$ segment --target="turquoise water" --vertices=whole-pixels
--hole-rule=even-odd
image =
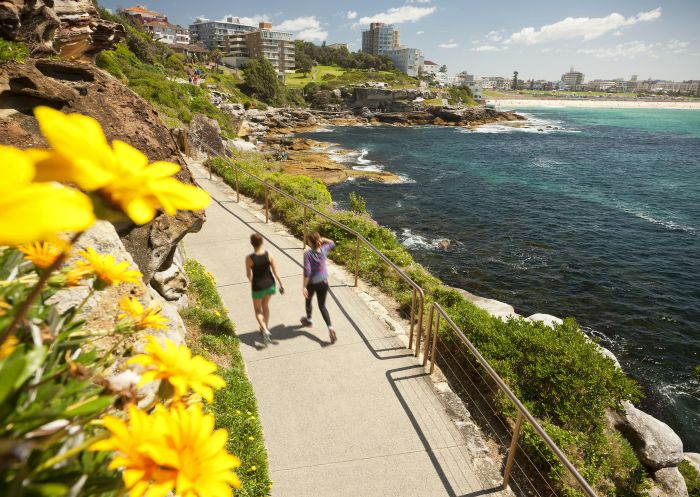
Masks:
[[[692,375],[700,356],[700,111],[620,109],[521,109],[531,120],[527,128],[487,125],[475,131],[453,128],[340,127],[304,135],[337,143],[355,153],[337,158],[359,169],[385,169],[402,175],[405,183],[389,185],[357,180],[332,188],[333,198],[342,205],[351,190],[363,195],[372,214],[382,224],[391,228],[418,259],[451,285],[512,304],[524,316],[538,312],[577,318],[587,332],[596,336],[619,357],[624,369],[644,384],[647,394],[643,407],[672,426],[682,436],[687,450],[700,451],[700,383]],[[448,251],[438,250],[437,241],[447,238],[453,243]]]

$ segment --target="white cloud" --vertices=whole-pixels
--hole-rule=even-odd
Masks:
[[[421,35],[425,33],[425,31],[421,30],[420,30],[416,32],[417,35]]]
[[[605,17],[594,18],[584,17],[574,18],[570,17],[552,24],[545,25],[538,29],[527,27],[511,35],[504,43],[525,44],[530,45],[568,39],[581,38],[585,41],[592,40],[610,32],[616,31],[623,27],[629,26],[643,22],[653,21],[661,16],[661,6],[651,11],[641,12],[636,15],[627,18],[620,14],[615,12]]]
[[[439,44],[439,48],[445,48],[450,49],[459,47],[459,43],[455,42],[452,38],[447,42],[446,42]]]
[[[487,39],[496,42],[501,41],[503,38],[501,31],[491,30],[486,36]]]
[[[660,44],[647,44],[641,41],[629,41],[631,42],[620,43],[613,47],[590,49],[578,49],[577,53],[592,55],[601,58],[634,58],[635,56],[645,54],[655,56],[654,51]]]
[[[347,11],[346,16],[347,19],[351,20],[356,18],[358,14],[357,11]]]
[[[308,41],[323,41],[328,37],[328,32],[322,28],[320,21],[314,16],[304,16],[284,21],[274,28],[281,31],[289,31],[295,34],[296,38]]]
[[[674,40],[670,40],[667,45],[667,48],[674,53],[682,53],[686,51],[687,47],[690,47],[690,42],[686,41]]]
[[[490,52],[503,51],[508,49],[508,47],[500,47],[492,45],[480,45],[476,47],[469,50],[476,52]]]
[[[429,3],[432,1],[430,0],[407,0],[406,4],[407,2],[408,4],[415,3],[419,3],[424,4]]]
[[[422,18],[431,14],[436,11],[436,7],[419,7],[408,5],[404,5],[397,8],[391,8],[386,11],[370,16],[360,18],[356,25],[366,25],[375,22],[382,22],[388,24],[398,24],[406,22],[415,22]]]

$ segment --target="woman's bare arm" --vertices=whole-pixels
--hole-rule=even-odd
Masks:
[[[253,273],[252,272],[253,262],[250,256],[246,256],[245,262],[246,268],[246,274],[247,278],[251,283],[252,281],[252,277]]]
[[[272,272],[274,276],[278,282],[280,290],[284,290],[284,286],[280,277],[278,274],[275,261],[272,255],[269,255],[269,259]]]

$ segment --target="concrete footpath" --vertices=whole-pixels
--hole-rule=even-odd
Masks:
[[[331,293],[327,304],[339,341],[330,346],[327,331],[314,303],[315,327],[303,328],[298,324],[304,308],[302,292],[302,244],[276,223],[265,224],[260,212],[235,202],[235,193],[217,178],[211,181],[202,165],[189,165],[198,183],[214,197],[202,232],[188,235],[185,240],[186,255],[200,261],[213,275],[241,340],[241,350],[256,394],[268,451],[274,497],[327,497],[460,496],[501,495],[498,473],[487,467],[489,459],[476,457],[470,449],[475,443],[464,438],[448,414],[425,371],[404,344],[370,308],[361,294],[338,277],[343,272],[331,268]],[[265,236],[265,246],[275,258],[287,292],[272,299],[270,329],[275,342],[264,348],[254,316],[249,285],[245,274],[244,257],[251,252],[249,237],[255,230]]]

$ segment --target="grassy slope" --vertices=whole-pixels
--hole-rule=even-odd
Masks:
[[[321,66],[314,67],[314,71],[317,71],[314,82],[318,84],[326,84],[335,88],[348,85],[356,85],[368,82],[385,82],[392,88],[414,88],[418,87],[418,79],[410,77],[398,72],[384,71],[372,71],[361,69],[344,69],[337,66]],[[302,73],[287,74],[286,81],[286,85],[291,88],[302,88],[307,84],[311,82],[313,78],[310,74],[305,77]]]
[[[286,85],[291,88],[302,88],[307,84],[313,81],[315,76],[316,83],[327,74],[337,76],[343,74],[345,70],[337,66],[326,66],[320,65],[313,67],[312,72],[306,75],[299,73],[294,73],[286,75]]]
[[[225,380],[228,385],[216,393],[212,410],[216,418],[217,428],[225,428],[229,434],[228,450],[241,459],[241,465],[237,471],[242,482],[242,488],[236,493],[236,497],[259,497],[268,495],[271,487],[268,470],[267,455],[254,392],[245,372],[245,367],[239,349],[239,342],[235,330],[216,288],[214,279],[199,262],[189,259],[184,267],[190,280],[189,292],[190,306],[182,313],[188,330],[188,342],[194,352],[203,355],[220,366],[219,373]]]

